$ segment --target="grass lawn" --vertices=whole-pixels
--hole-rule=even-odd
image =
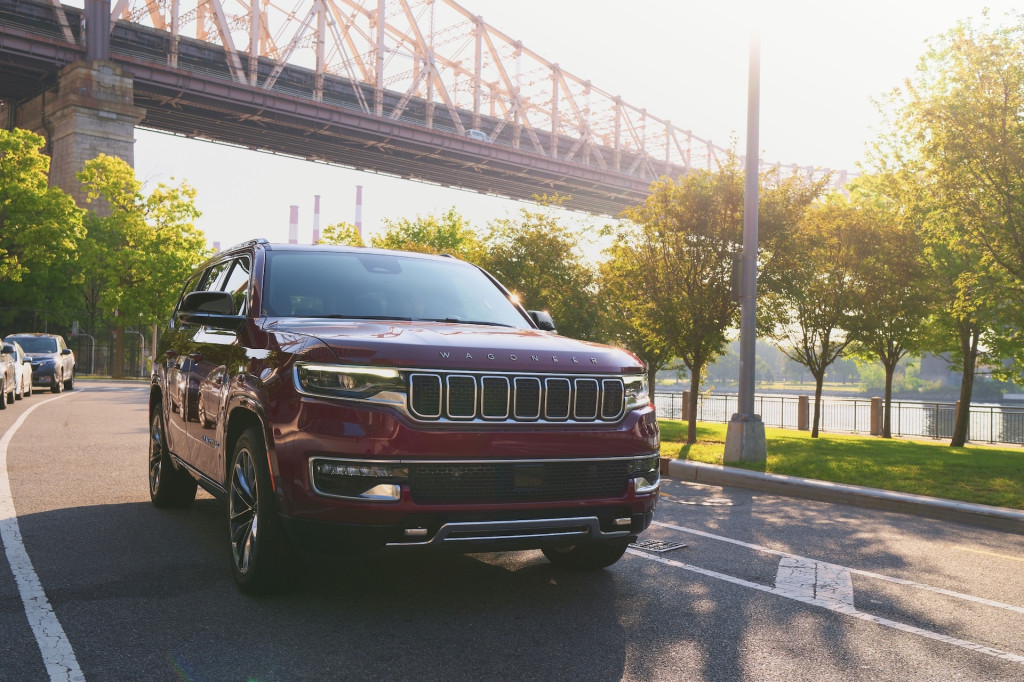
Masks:
[[[752,470],[931,496],[948,499],[1019,509],[1024,509],[1024,449],[977,446],[951,448],[946,441],[925,441],[831,434],[823,434],[812,440],[809,432],[766,428],[767,460],[765,467],[739,462],[731,465]],[[699,423],[697,444],[685,446],[686,424],[677,420],[659,420],[662,440],[662,456],[722,465],[727,425],[714,423]]]

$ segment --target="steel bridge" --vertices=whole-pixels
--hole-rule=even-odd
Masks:
[[[565,207],[612,216],[646,198],[650,183],[663,175],[678,176],[692,169],[715,169],[728,158],[728,151],[591,84],[538,55],[451,0],[114,0],[86,0],[86,10],[61,5],[59,0],[0,0],[0,98],[10,109],[56,85],[60,68],[87,59],[111,60],[132,77],[134,104],[145,109],[142,127],[516,199],[555,194],[571,196]],[[86,45],[85,17],[105,19],[109,6],[109,22],[93,45]],[[819,178],[827,169],[786,165],[782,171]],[[846,183],[846,172],[832,174],[836,187]]]

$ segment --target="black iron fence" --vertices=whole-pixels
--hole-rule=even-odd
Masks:
[[[952,437],[957,409],[957,403],[892,401],[892,436],[902,436],[947,439]],[[881,399],[857,399],[822,397],[819,429],[826,432],[876,434],[881,433]],[[1024,444],[1024,408],[998,405],[972,404],[970,408],[968,439],[974,442]],[[760,414],[765,426],[794,429],[807,429],[810,423],[809,414],[814,402],[808,396],[758,395],[755,399],[755,413]],[[737,394],[707,394],[697,397],[697,421],[728,422],[737,410]],[[659,417],[674,419],[686,419],[686,393],[657,393],[655,399]]]
[[[112,333],[98,335],[80,334],[69,336],[66,341],[75,354],[78,375],[93,375],[110,376],[114,374],[114,342]],[[124,350],[121,369],[123,376],[135,378],[149,376],[151,365],[151,357],[150,340],[140,332],[126,331],[124,335]]]

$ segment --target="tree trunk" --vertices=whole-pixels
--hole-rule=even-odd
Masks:
[[[700,385],[701,368],[690,368],[691,376],[689,398],[689,403],[686,407],[688,416],[688,423],[686,444],[689,445],[695,444],[697,440],[696,426],[697,420],[697,404],[699,395]]]
[[[963,368],[960,391],[959,408],[956,413],[954,429],[950,445],[954,447],[963,447],[966,443],[969,433],[970,407],[977,361],[979,339],[975,329],[971,328],[970,332],[961,335],[961,348],[963,355]]]
[[[648,389],[648,393],[651,404],[654,405],[655,401],[656,377],[658,369],[652,364],[648,364],[647,369]]]
[[[819,425],[820,415],[821,397],[823,390],[823,386],[824,372],[819,376],[814,376],[815,380],[815,394],[812,427],[811,437],[816,439],[819,435]]]
[[[883,409],[883,419],[882,438],[891,438],[891,415],[892,387],[894,374],[896,367],[896,363],[887,363],[883,362],[885,373],[884,404]]]
[[[111,371],[113,379],[122,379],[125,377],[124,368],[124,328],[120,326],[116,326],[113,330],[113,350],[112,367]]]

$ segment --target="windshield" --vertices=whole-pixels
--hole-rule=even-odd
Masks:
[[[57,344],[55,339],[51,337],[18,337],[8,337],[7,342],[17,342],[26,354],[39,353],[57,353]]]
[[[316,252],[286,252],[269,252],[266,267],[263,313],[270,316],[459,322],[530,328],[529,322],[488,277],[475,267],[454,259],[449,262],[401,255],[328,251]]]

